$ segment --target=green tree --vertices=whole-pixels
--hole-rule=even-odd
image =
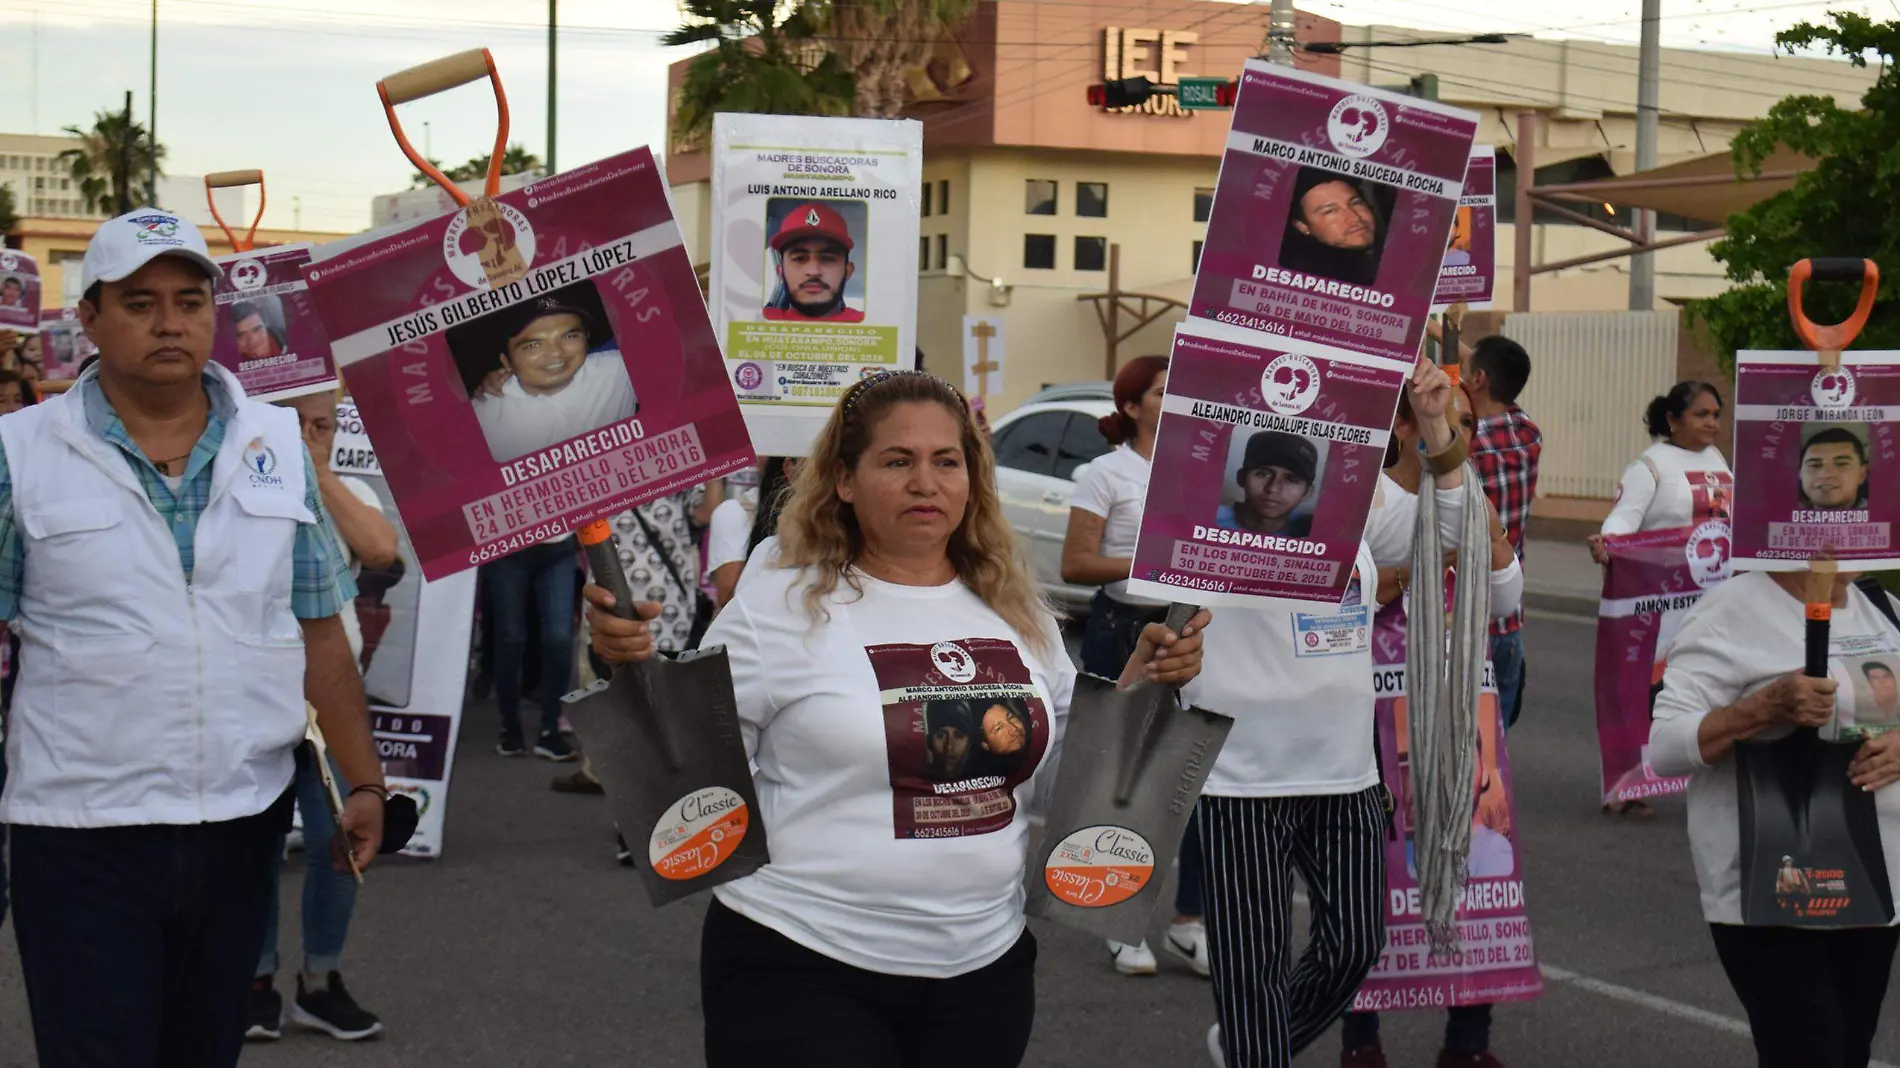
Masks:
[[[835,116],[853,114],[853,76],[840,59],[816,39],[823,25],[822,12],[806,3],[783,4],[778,0],[683,0],[688,22],[662,38],[665,45],[678,46],[711,43],[714,47],[692,58],[675,101],[673,137],[683,147],[703,146],[718,112]]]
[[[1880,75],[1855,108],[1818,95],[1792,95],[1776,103],[1765,117],[1749,124],[1736,137],[1731,148],[1738,173],[1760,174],[1764,163],[1781,145],[1819,161],[1816,168],[1799,176],[1790,188],[1727,219],[1727,236],[1710,248],[1734,286],[1714,298],[1691,303],[1690,312],[1717,344],[1719,357],[1730,367],[1737,349],[1799,349],[1786,305],[1786,281],[1792,265],[1805,257],[1864,257],[1900,271],[1900,220],[1894,213],[1894,195],[1900,175],[1900,71],[1894,64],[1900,52],[1900,22],[1876,22],[1857,14],[1834,10],[1828,24],[1800,23],[1777,35],[1777,46],[1790,53],[1821,47],[1865,69],[1871,53],[1879,58]],[[1900,348],[1900,302],[1896,302],[1896,279],[1884,274],[1874,312],[1856,345],[1876,349]],[[1859,287],[1834,284],[1808,286],[1805,304],[1815,321],[1840,321],[1852,311]]]
[[[810,7],[823,24],[822,36],[827,47],[839,56],[852,75],[854,88],[853,114],[865,117],[898,118],[910,97],[909,74],[925,63],[936,43],[949,30],[963,21],[975,7],[975,0],[808,0]]]
[[[12,186],[0,185],[0,235],[8,234],[18,228],[20,221],[17,211],[17,206]]]
[[[506,175],[543,170],[543,161],[517,141],[508,145],[502,158],[501,174]],[[478,181],[484,179],[488,171],[489,156],[475,157],[460,165],[444,168],[439,160],[429,159],[430,163],[443,171],[447,177],[456,182]],[[424,188],[434,185],[434,180],[420,171],[412,173],[411,188]]]
[[[56,162],[74,182],[88,210],[115,216],[136,208],[147,183],[167,154],[163,145],[155,144],[144,126],[132,120],[126,112],[97,112],[90,129],[68,126],[63,130],[81,143],[58,154]]]

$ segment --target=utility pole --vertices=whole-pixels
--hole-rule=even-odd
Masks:
[[[1656,167],[1659,127],[1660,33],[1661,0],[1643,0],[1636,119],[1636,168],[1639,173]],[[1640,252],[1632,255],[1629,279],[1628,306],[1633,311],[1652,311],[1656,299],[1654,253]],[[1639,209],[1634,220],[1636,233],[1647,243],[1655,240],[1655,213],[1645,209]]]
[[[121,137],[115,194],[118,201],[110,215],[119,215],[132,210],[132,134],[134,121],[133,104],[133,91],[129,89],[125,91],[124,126]]]
[[[1291,66],[1294,62],[1294,48],[1296,41],[1296,13],[1293,0],[1272,0],[1270,12],[1266,58],[1271,63]]]
[[[148,203],[153,206],[157,206],[158,159],[156,133],[156,76],[158,29],[158,0],[152,0],[149,65],[148,106],[148,136],[151,146]],[[130,133],[130,108],[128,104],[128,136]],[[129,183],[127,188],[129,200]]]
[[[301,230],[301,196],[293,196],[293,228],[297,230]]]
[[[547,119],[546,171],[549,175],[556,173],[557,111],[557,12],[558,0],[548,0]]]

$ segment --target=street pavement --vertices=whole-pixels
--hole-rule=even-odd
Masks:
[[[261,1068],[568,1065],[688,1068],[702,1063],[696,960],[703,899],[652,910],[633,872],[617,867],[601,801],[550,793],[551,764],[495,756],[492,709],[472,707],[461,739],[441,860],[380,862],[363,893],[344,966],[351,989],[389,1024],[381,1040],[349,1047],[308,1031],[248,1051],[243,1063]],[[1699,912],[1680,799],[1663,800],[1654,823],[1634,823],[1599,815],[1592,697],[1594,620],[1540,612],[1530,622],[1527,709],[1511,740],[1527,901],[1547,988],[1541,999],[1498,1008],[1493,1048],[1512,1068],[1722,1068],[1754,1064],[1740,1010],[1722,975]],[[1100,941],[1039,922],[1038,1015],[1028,1066],[1199,1068],[1213,1011],[1208,985],[1163,954],[1161,976],[1136,980],[1115,975]],[[0,1068],[33,1066],[26,1010],[11,937],[0,938]],[[1394,1067],[1431,1068],[1443,1019],[1435,1014],[1403,1013],[1386,1016],[1386,1049]],[[285,957],[295,957],[300,856],[285,883]],[[1900,1063],[1894,996],[1874,1050],[1878,1062]],[[1336,1027],[1296,1062],[1302,1068],[1338,1064]]]

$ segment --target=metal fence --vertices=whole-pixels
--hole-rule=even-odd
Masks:
[[[1542,430],[1544,443],[1540,466],[1538,496],[1613,498],[1622,470],[1650,443],[1641,421],[1646,404],[1677,380],[1679,311],[1641,312],[1515,313],[1507,317],[1502,333],[1523,345],[1532,357],[1534,371],[1519,403]]]

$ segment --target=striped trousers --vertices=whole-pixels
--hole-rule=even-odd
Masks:
[[[1213,984],[1227,1068],[1289,1068],[1295,1054],[1318,1038],[1346,1009],[1362,980],[1378,959],[1385,943],[1385,862],[1383,847],[1387,823],[1381,786],[1352,795],[1266,798],[1202,796],[1198,812],[1203,851]],[[1297,869],[1307,890],[1312,912],[1309,943],[1296,964],[1292,955],[1293,873]]]

